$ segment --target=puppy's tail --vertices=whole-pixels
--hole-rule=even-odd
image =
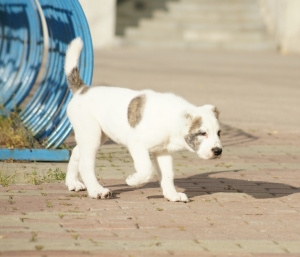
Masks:
[[[77,38],[73,40],[72,40],[68,47],[66,54],[64,68],[66,76],[68,80],[68,83],[69,87],[73,93],[73,94],[77,92],[80,89],[86,86],[84,82],[82,81],[78,68],[78,62],[82,48],[83,48],[83,43],[80,37]]]

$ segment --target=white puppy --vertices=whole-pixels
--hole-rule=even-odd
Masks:
[[[95,175],[95,161],[97,149],[109,138],[118,143],[127,146],[132,156],[136,172],[125,180],[129,186],[139,186],[148,182],[152,177],[154,169],[150,156],[153,152],[154,161],[158,174],[164,197],[171,201],[180,201],[185,202],[189,200],[186,194],[177,192],[174,185],[174,177],[171,153],[180,150],[187,149],[192,152],[196,152],[200,158],[209,159],[220,157],[222,152],[222,148],[220,140],[220,128],[218,120],[219,113],[216,107],[208,104],[198,108],[185,100],[173,94],[167,93],[158,93],[150,90],[136,91],[128,89],[113,87],[97,86],[87,87],[80,77],[77,65],[83,44],[80,38],[76,38],[70,44],[66,53],[65,70],[69,85],[74,95],[69,104],[67,113],[74,130],[77,144],[72,153],[67,171],[66,182],[68,189],[77,191],[87,189],[89,196],[93,198],[106,198],[110,196],[110,190],[103,187],[99,184]],[[84,184],[79,181],[78,174],[79,172]]]

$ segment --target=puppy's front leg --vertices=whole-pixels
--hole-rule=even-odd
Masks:
[[[137,172],[132,175],[131,175],[126,179],[126,183],[130,186],[140,186],[148,182],[152,177],[154,172],[154,168],[147,149],[146,149],[142,146],[138,144],[133,144],[128,147],[132,157],[134,161],[134,165]]]
[[[170,201],[176,202],[180,201],[181,202],[188,202],[189,200],[185,193],[178,193],[175,188],[174,183],[173,161],[172,157],[169,153],[165,152],[166,153],[157,153],[154,155],[157,168],[159,176],[160,176],[160,182],[163,192],[164,197]]]

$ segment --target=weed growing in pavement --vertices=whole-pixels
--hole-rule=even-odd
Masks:
[[[5,174],[3,170],[0,170],[0,184],[4,187],[6,187],[10,185],[16,184],[16,180],[17,181],[21,183],[27,183],[37,185],[39,185],[43,183],[51,183],[59,181],[64,181],[66,176],[66,173],[61,170],[60,168],[56,168],[55,170],[49,169],[49,170],[46,174],[42,174],[40,175],[36,169],[35,167],[34,170],[31,172],[16,171],[12,174]]]
[[[71,197],[79,197],[80,198],[89,196],[86,194],[72,194],[68,196]]]
[[[21,217],[20,216],[20,221],[23,222],[29,218]]]
[[[48,208],[52,208],[53,207],[52,203],[48,200],[47,201],[47,206]]]
[[[182,231],[186,231],[184,227],[182,226],[178,226],[179,230]]]
[[[59,203],[59,205],[68,206],[73,206],[71,205],[73,204],[69,203],[61,202],[63,203]]]
[[[65,180],[66,176],[66,173],[61,171],[59,168],[56,168],[53,172],[50,168],[46,176],[43,176],[43,182],[51,183],[52,182]]]
[[[76,241],[78,239],[79,235],[77,234],[72,234],[72,236]]]
[[[32,232],[32,236],[31,237],[30,242],[36,242],[37,241],[36,238],[38,235],[38,233],[36,232]]]
[[[40,245],[36,245],[35,248],[35,249],[39,251],[43,250],[44,247]]]
[[[3,187],[7,187],[8,185],[15,184],[15,181],[17,174],[18,176],[17,172],[15,172],[12,174],[4,174],[3,170],[1,171],[0,172],[0,183]]]
[[[14,204],[16,202],[12,200],[8,200],[8,201],[10,204]]]
[[[67,174],[63,172],[58,168],[56,168],[53,172],[50,168],[46,175],[39,175],[37,171],[34,171],[28,174],[26,174],[24,175],[25,179],[27,182],[32,184],[37,185],[44,183],[53,183],[53,182],[65,180],[66,175]]]

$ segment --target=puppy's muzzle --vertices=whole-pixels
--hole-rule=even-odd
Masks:
[[[215,157],[219,157],[222,153],[222,148],[218,147],[214,147],[216,148],[212,148],[212,152],[214,153]]]

